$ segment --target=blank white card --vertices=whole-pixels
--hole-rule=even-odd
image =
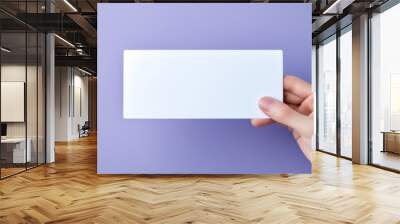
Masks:
[[[283,89],[283,56],[281,50],[124,50],[123,97],[123,118],[128,119],[238,119],[261,118],[267,117],[260,110],[258,104],[259,99],[264,96],[270,96],[282,101]]]

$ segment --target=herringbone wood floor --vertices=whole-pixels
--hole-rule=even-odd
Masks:
[[[257,176],[253,175],[217,176],[170,176],[96,175],[96,138],[90,137],[79,141],[57,145],[57,163],[40,167],[7,179],[0,181],[0,223],[180,223],[374,223],[400,223],[400,175],[367,166],[352,165],[349,161],[318,153],[314,162],[314,171],[312,175],[291,175],[284,177],[277,175]]]

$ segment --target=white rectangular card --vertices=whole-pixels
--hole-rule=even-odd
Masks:
[[[124,50],[123,106],[123,118],[128,119],[238,119],[263,118],[267,116],[261,112],[258,106],[259,99],[264,96],[270,96],[282,101],[283,89],[283,56],[281,50]]]

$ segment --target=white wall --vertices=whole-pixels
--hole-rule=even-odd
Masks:
[[[26,105],[22,109],[25,114],[26,111],[26,121],[18,122],[7,122],[7,138],[19,138],[27,136],[31,143],[30,147],[32,152],[32,161],[35,162],[37,157],[40,163],[44,163],[45,137],[45,115],[44,108],[45,104],[44,102],[45,98],[44,93],[45,93],[44,74],[41,66],[31,65],[25,66],[25,64],[20,64],[15,63],[11,64],[3,64],[1,67],[1,82],[24,82],[26,85]],[[8,110],[11,108],[0,108],[3,112]],[[2,97],[8,97],[3,95]],[[38,152],[39,156],[36,156]]]
[[[56,67],[55,70],[55,141],[67,141],[69,138],[68,134],[69,132],[69,126],[68,122],[69,112],[69,95],[70,75],[70,71],[68,67]]]
[[[88,121],[88,77],[86,76],[81,76],[80,72],[77,76],[75,72],[74,79],[74,93],[72,94],[76,94],[73,96],[74,102],[74,108],[72,108],[71,131],[71,135],[75,138],[79,137],[78,126],[78,124],[83,125],[85,121]]]
[[[6,65],[2,65],[1,68],[1,81],[16,81],[25,82],[26,69],[25,64],[23,65],[13,64],[10,64]],[[23,122],[10,122],[12,123],[7,123],[7,137],[25,137],[25,123]],[[28,70],[32,69],[32,67],[28,67]],[[6,108],[1,108],[1,110],[6,110]]]
[[[56,67],[55,100],[55,141],[67,141],[79,138],[78,125],[83,125],[88,119],[88,77],[75,68],[69,67]]]
[[[1,66],[1,82],[10,82],[14,81],[27,83],[25,79],[27,74],[29,87],[35,86],[35,88],[31,88],[27,88],[27,108],[28,132],[28,136],[35,131],[36,136],[36,126],[37,114],[32,112],[36,110],[37,105],[36,102],[36,81],[33,77],[36,77],[36,66],[28,66],[16,64],[5,64]],[[7,122],[7,133],[8,137],[25,137],[25,122]],[[2,108],[2,110],[6,110],[8,108]]]

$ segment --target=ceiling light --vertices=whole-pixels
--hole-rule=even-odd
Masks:
[[[342,11],[356,0],[337,0],[327,8],[322,14],[340,14],[344,12]]]
[[[341,0],[337,0],[325,10],[324,11],[322,14],[326,14],[331,13],[332,9],[335,9],[333,8],[337,7],[337,5],[340,1]]]
[[[83,55],[84,54],[83,49],[79,48],[77,48],[76,51],[78,55]]]
[[[89,72],[85,70],[78,67],[78,70],[90,76],[92,76],[92,73]]]
[[[64,0],[64,3],[68,5],[74,12],[78,12],[78,11],[68,0]]]
[[[1,47],[1,51],[3,51],[7,53],[10,53],[12,51],[4,47]]]
[[[65,39],[60,36],[56,34],[53,35],[58,38],[58,39],[62,41],[66,44],[73,48],[75,48],[75,45]]]

